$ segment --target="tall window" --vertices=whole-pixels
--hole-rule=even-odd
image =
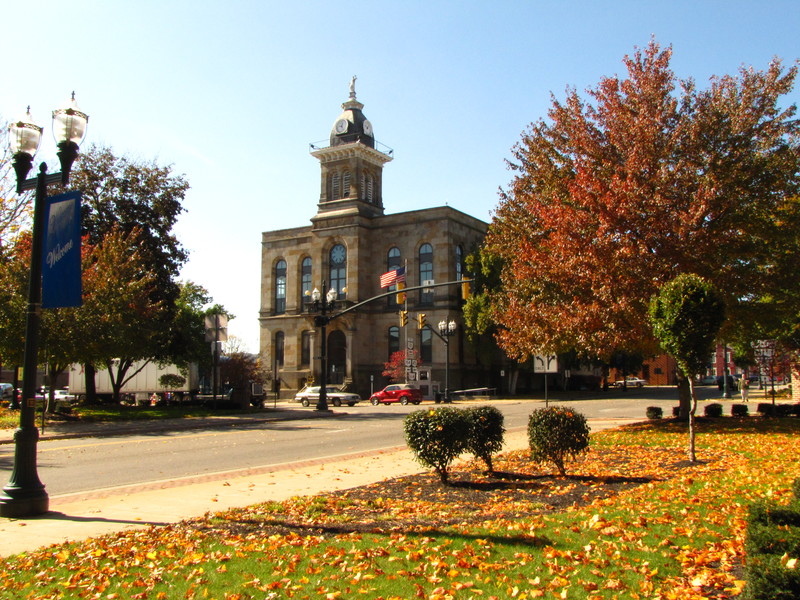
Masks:
[[[341,198],[348,198],[350,195],[350,173],[346,171],[343,175],[342,188]]]
[[[420,360],[426,363],[431,364],[433,361],[433,356],[432,333],[428,327],[420,331]]]
[[[433,251],[432,247],[429,243],[425,243],[420,247],[419,254],[419,282],[421,286],[426,281],[433,281]],[[433,289],[425,290],[420,290],[420,303],[424,305],[433,303]]]
[[[366,197],[369,202],[373,201],[373,196],[374,194],[373,189],[374,185],[373,182],[373,178],[371,175],[367,175],[366,182]]]
[[[274,356],[276,369],[282,367],[284,363],[284,345],[285,336],[284,332],[280,331],[275,334],[275,351]]]
[[[400,328],[397,326],[391,326],[388,331],[388,357],[390,361],[392,356],[396,352],[400,351]]]
[[[455,261],[456,277],[456,281],[461,281],[463,278],[463,259],[463,250],[461,246],[457,245],[455,249]],[[462,291],[459,285],[458,290],[459,299],[462,297]]]
[[[402,266],[402,260],[400,250],[394,246],[389,251],[387,255],[387,272]],[[389,306],[397,306],[397,301],[396,294],[393,294],[387,298]],[[387,292],[395,291],[397,287],[395,284],[386,289]]]
[[[301,365],[310,365],[311,353],[311,336],[312,332],[308,331],[303,331],[301,335]]]
[[[301,294],[302,302],[311,302],[312,282],[312,262],[311,258],[307,257],[302,261],[301,268]]]
[[[275,266],[275,314],[283,314],[286,310],[286,274],[287,266],[285,260],[279,260]]]
[[[329,274],[329,286],[334,289],[337,295],[337,299],[345,299],[346,277],[346,270],[347,255],[346,248],[341,244],[336,244],[331,250],[329,254],[329,263],[330,267]]]

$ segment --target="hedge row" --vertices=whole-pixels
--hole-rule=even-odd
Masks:
[[[747,554],[746,569],[746,585],[743,597],[752,600],[763,600],[768,599],[787,600],[800,598],[800,478],[793,481],[794,500],[786,507],[769,503],[758,503],[751,506],[749,512],[745,550]]]
[[[782,404],[760,403],[756,405],[756,410],[762,417],[781,417],[800,416],[800,403],[794,404]],[[711,403],[704,405],[704,416],[711,418],[718,418],[723,416],[723,405],[718,403]],[[730,412],[732,417],[747,417],[749,414],[749,404],[732,404]],[[659,419],[663,417],[663,411],[661,407],[655,406],[651,406],[646,408],[646,415],[648,419]],[[677,418],[680,414],[680,407],[672,407],[672,416]]]

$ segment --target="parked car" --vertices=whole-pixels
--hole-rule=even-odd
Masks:
[[[628,387],[642,387],[648,384],[646,380],[638,378],[634,376],[628,376],[624,380],[620,380],[616,381],[611,384],[612,386],[620,388],[626,385]]]
[[[13,385],[8,383],[0,383],[0,399],[8,399],[10,400],[13,396]]]
[[[55,390],[54,395],[54,401],[59,402],[69,403],[76,400],[76,396],[70,393],[68,389],[63,389]]]
[[[699,385],[715,385],[716,383],[716,377],[712,375],[710,376],[705,376],[699,379],[700,380],[696,383]]]
[[[346,404],[352,407],[362,399],[356,394],[344,392],[333,386],[326,386],[326,395],[327,401],[337,407]],[[306,386],[295,395],[295,401],[301,403],[304,407],[308,407],[313,402],[314,404],[318,403],[321,386]]]
[[[377,405],[381,403],[386,405],[398,402],[404,405],[411,403],[416,405],[420,404],[423,398],[422,393],[419,389],[407,384],[390,384],[382,390],[375,393],[369,398],[372,405]]]
[[[727,378],[728,389],[731,391],[738,389],[738,385],[735,377],[728,375]],[[721,392],[724,388],[724,377],[721,375],[716,377],[716,381],[718,388]]]

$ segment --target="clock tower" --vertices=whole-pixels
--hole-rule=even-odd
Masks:
[[[356,99],[355,76],[351,79],[349,99],[341,105],[343,110],[333,123],[327,148],[312,146],[311,154],[321,162],[321,191],[317,214],[312,220],[316,225],[318,221],[334,218],[358,216],[370,218],[383,216],[384,212],[382,197],[382,165],[392,160],[392,151],[387,148],[385,152],[377,149],[372,125],[362,112],[363,104]]]

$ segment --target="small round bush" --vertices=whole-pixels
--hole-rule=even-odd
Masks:
[[[539,462],[549,461],[554,463],[561,477],[566,475],[565,460],[569,458],[573,459],[589,447],[589,429],[586,419],[583,415],[568,408],[555,406],[536,410],[529,416],[528,431],[528,436],[532,460]]]
[[[655,406],[651,406],[646,408],[646,415],[648,419],[655,420],[663,418],[663,411],[661,407]]]
[[[722,416],[723,412],[723,408],[721,404],[716,403],[712,403],[705,406],[704,411],[705,416],[711,418],[718,418]]]
[[[747,417],[749,414],[749,407],[745,404],[733,404],[731,407],[731,416],[736,417]]]
[[[470,423],[470,433],[467,443],[468,451],[485,462],[488,472],[493,473],[492,455],[502,449],[505,431],[504,424],[504,417],[501,411],[491,406],[479,406],[465,410],[466,415]]]
[[[429,410],[423,410],[410,413],[404,420],[404,430],[407,443],[414,454],[417,461],[424,465],[434,469],[444,484],[448,483],[448,470],[450,465],[460,454],[466,450],[466,442],[470,434],[471,425],[465,411],[450,407]]]

